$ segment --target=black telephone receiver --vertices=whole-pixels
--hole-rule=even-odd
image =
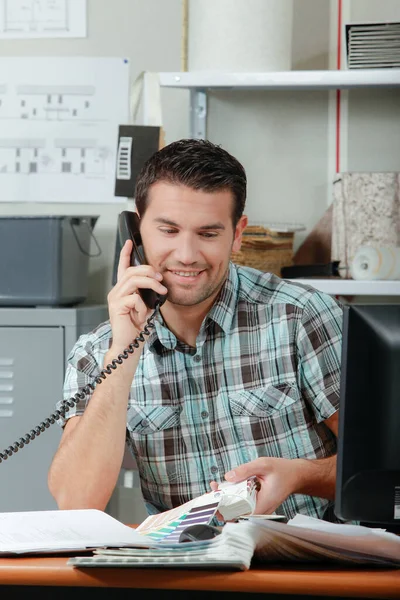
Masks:
[[[131,256],[131,266],[138,266],[143,264],[147,264],[146,262],[142,240],[140,232],[140,221],[137,213],[130,211],[124,211],[119,214],[118,226],[121,248],[128,238],[133,241],[133,248]],[[155,309],[157,305],[160,306],[165,302],[167,296],[159,294],[150,289],[138,289],[139,293],[148,308]]]
[[[145,303],[153,312],[147,320],[146,324],[140,333],[127,348],[107,365],[95,379],[94,383],[90,383],[81,389],[71,398],[63,401],[62,406],[29,432],[0,453],[0,463],[6,460],[32,441],[53,424],[60,416],[64,417],[66,413],[80,401],[93,392],[97,385],[102,383],[105,378],[109,375],[133,353],[135,349],[139,347],[139,342],[145,342],[144,335],[149,336],[154,326],[154,317],[157,311],[166,299],[166,295],[160,295],[150,289],[140,289],[139,292]],[[131,266],[145,264],[145,256],[139,228],[139,218],[136,213],[129,211],[124,211],[119,215],[118,225],[121,247],[128,238],[133,241],[133,250],[131,256]]]

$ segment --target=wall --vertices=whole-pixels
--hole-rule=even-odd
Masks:
[[[300,90],[295,92],[216,92],[210,95],[208,129],[210,138],[232,150],[243,161],[249,176],[249,196],[247,210],[250,219],[254,221],[293,221],[305,224],[308,230],[295,236],[295,248],[299,245],[325,211],[332,198],[332,182],[335,172],[335,92],[314,91],[306,92]],[[342,92],[341,146],[343,151],[340,169],[344,171],[365,170],[400,170],[400,92],[398,88],[390,90],[374,90],[370,89]],[[336,68],[337,24],[337,12],[338,0],[327,1],[323,0],[313,1],[294,0],[292,69],[315,69]],[[394,19],[400,20],[400,3],[387,0],[343,0],[343,22]]]
[[[328,92],[235,92],[210,94],[208,125],[210,139],[223,145],[243,162],[248,172],[249,190],[247,213],[252,220],[298,221],[304,223],[309,231],[326,209],[331,185],[327,177],[329,156],[329,96]],[[84,39],[62,40],[0,41],[0,56],[122,56],[130,58],[132,82],[143,71],[179,71],[181,67],[181,0],[88,0],[88,37]],[[399,92],[352,92],[349,105],[348,164],[349,169],[399,169],[400,145]],[[117,214],[126,207],[122,202],[114,205],[78,204],[42,204],[32,205],[0,203],[0,214],[96,214],[101,215],[94,231],[102,249],[101,258],[91,259],[88,303],[104,303],[111,284]],[[294,0],[294,14],[292,64],[294,69],[327,69],[330,63],[330,34],[336,35],[336,24],[331,18],[331,0]],[[188,135],[189,107],[187,91],[165,90],[161,91],[167,143]],[[362,20],[400,19],[400,0],[344,0],[348,17],[353,21]],[[304,239],[307,232],[296,237],[296,246]]]
[[[329,92],[220,92],[210,94],[208,121],[209,138],[237,155],[247,169],[249,181],[247,213],[251,220],[268,221],[291,221],[304,223],[308,231],[295,235],[297,247],[326,209],[330,197],[332,164],[329,134]],[[181,0],[88,0],[88,35],[87,39],[19,40],[0,42],[0,56],[82,55],[87,56],[125,56],[130,57],[132,82],[141,71],[179,71],[181,67]],[[400,143],[399,92],[367,91],[352,92],[349,104],[348,169],[398,169]],[[91,259],[88,303],[105,302],[111,283],[117,215],[126,205],[67,204],[26,205],[0,203],[0,214],[96,214],[100,216],[94,232],[102,249],[102,257]],[[294,69],[326,69],[330,63],[330,35],[336,36],[336,24],[330,13],[337,0],[294,0],[292,63]],[[189,135],[188,91],[162,89],[164,124],[167,142]],[[343,0],[346,14],[350,20],[400,19],[400,3],[396,0]]]
[[[389,21],[400,21],[400,6],[398,0],[345,0],[349,5],[351,18],[351,22],[359,22],[372,21],[381,22],[386,20]]]
[[[181,50],[181,0],[112,0],[88,0],[88,37],[79,39],[13,40],[0,41],[0,56],[106,56],[129,57],[131,64],[131,77],[133,82],[141,71],[169,71],[180,70]],[[54,214],[100,215],[94,233],[102,249],[102,256],[90,259],[90,275],[88,303],[105,303],[107,293],[111,285],[117,217],[119,212],[125,208],[125,204],[119,202],[114,205],[94,204],[22,204],[0,203],[0,215]],[[166,90],[163,94],[163,104],[168,141],[187,135],[187,121],[181,117],[187,114],[187,95],[176,97],[176,92]]]
[[[400,171],[400,92],[398,87],[390,90],[379,89],[353,90],[348,94],[348,146],[347,171]],[[344,15],[348,17],[348,22],[354,23],[367,21],[371,22],[400,21],[400,2],[396,0],[344,0]]]
[[[241,159],[247,171],[249,179],[247,213],[250,220],[264,222],[279,221],[303,223],[309,230],[326,210],[327,184],[328,128],[328,93],[323,91],[299,92],[256,91],[244,92],[210,93],[209,125],[208,129],[210,138],[228,148]],[[292,66],[293,70],[310,69],[325,69],[329,67],[330,0],[294,0]],[[295,242],[298,246],[308,231],[296,235]]]

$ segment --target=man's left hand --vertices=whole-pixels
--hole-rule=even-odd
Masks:
[[[236,483],[245,480],[255,475],[260,483],[260,488],[257,494],[257,501],[254,514],[271,514],[278,508],[287,497],[296,491],[297,474],[295,461],[290,459],[265,457],[266,458],[259,458],[255,460],[237,467],[224,475],[227,482]],[[212,482],[211,486],[214,491],[218,487],[216,483]]]

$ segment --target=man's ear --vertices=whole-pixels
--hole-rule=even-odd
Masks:
[[[232,251],[235,252],[239,251],[241,246],[242,239],[242,235],[244,230],[247,226],[248,222],[248,220],[247,216],[243,215],[238,222],[235,229],[233,245],[232,246]]]

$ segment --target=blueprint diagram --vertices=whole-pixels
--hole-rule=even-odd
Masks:
[[[86,19],[86,0],[0,0],[0,38],[27,38],[50,37],[85,37],[87,28]]]
[[[111,202],[116,200],[113,195],[114,189],[118,128],[119,124],[128,122],[129,92],[129,63],[126,59],[112,58],[18,58],[0,59],[0,175],[1,201],[38,202]]]

